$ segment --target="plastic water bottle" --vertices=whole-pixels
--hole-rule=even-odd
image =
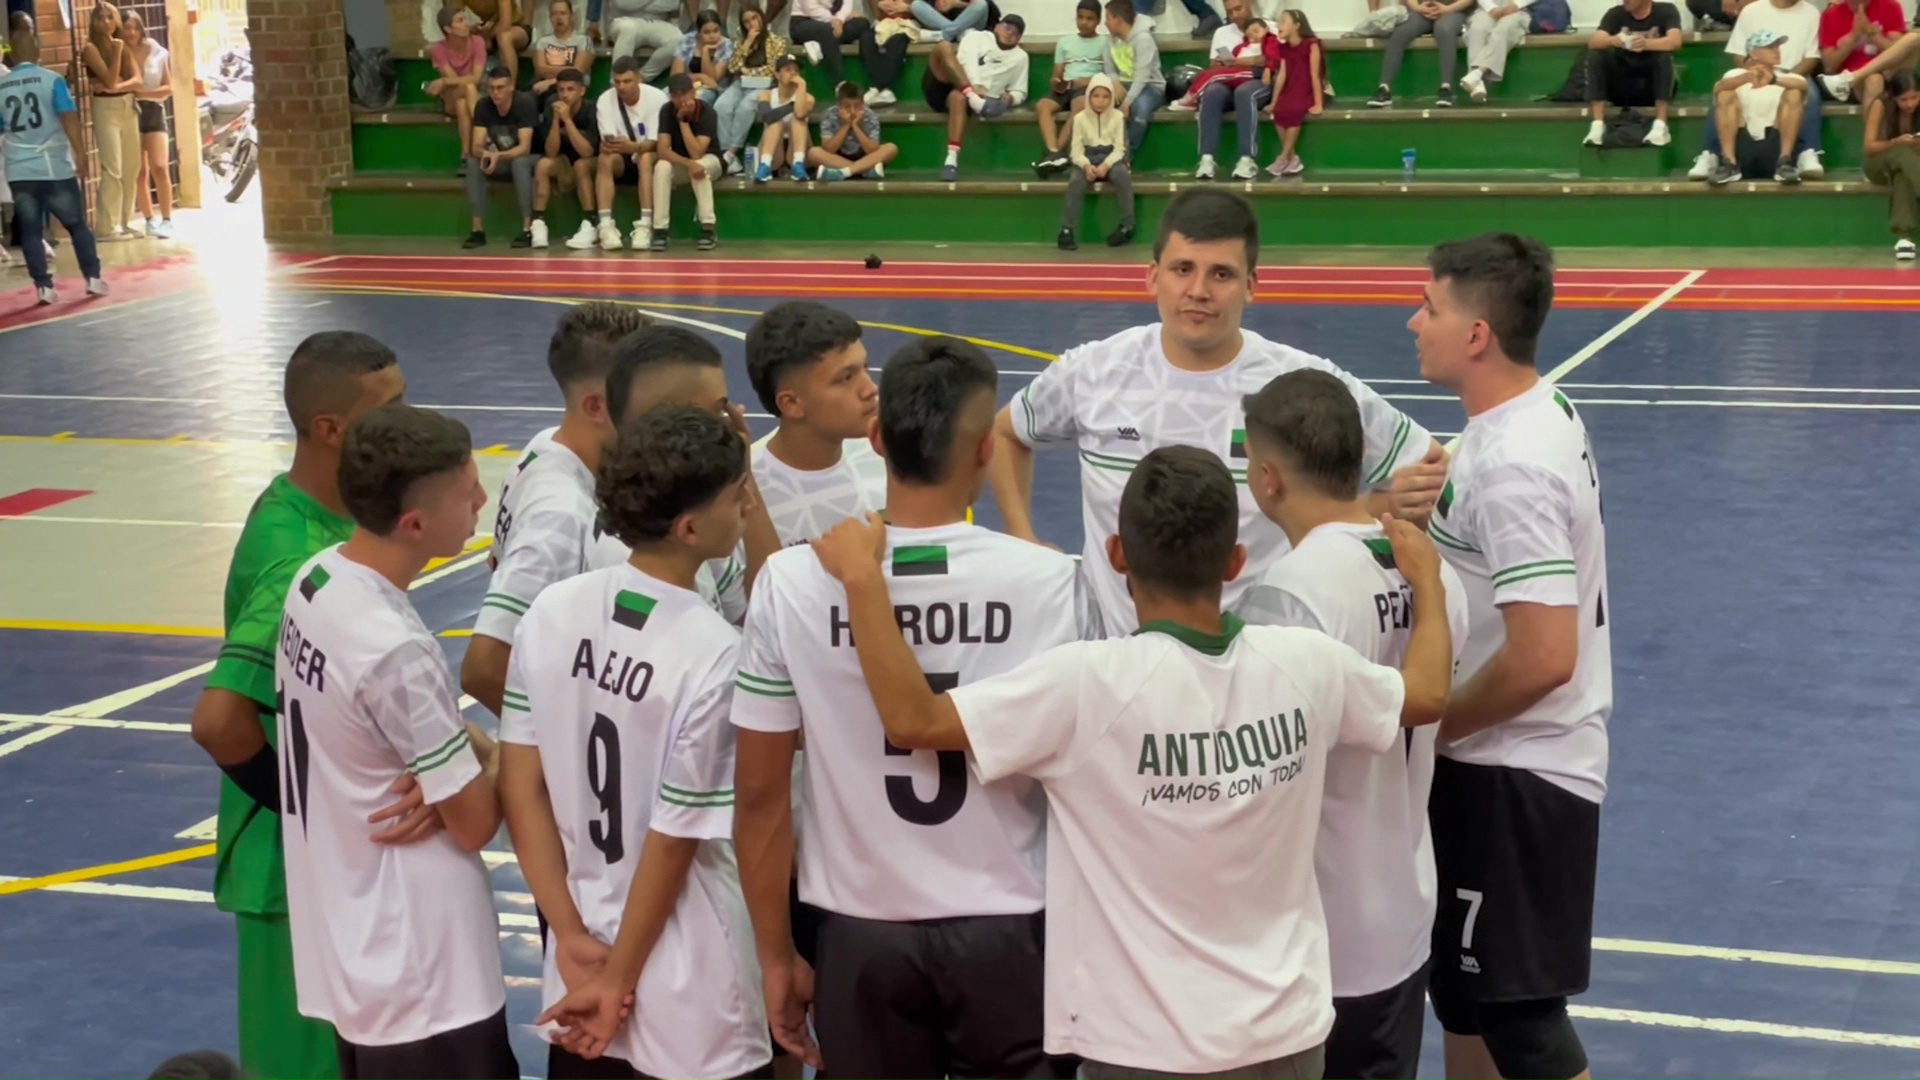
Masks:
[[[754,179],[757,175],[757,169],[759,161],[759,152],[757,146],[750,146],[745,149],[744,161],[745,173],[748,180]]]
[[[1415,177],[1417,152],[1414,148],[1406,148],[1401,152],[1403,182],[1411,182]]]

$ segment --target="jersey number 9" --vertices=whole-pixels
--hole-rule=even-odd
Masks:
[[[590,732],[587,753],[588,786],[606,817],[604,821],[597,819],[589,823],[588,833],[590,841],[603,855],[609,865],[619,863],[624,858],[624,837],[619,730],[606,715],[596,714]]]

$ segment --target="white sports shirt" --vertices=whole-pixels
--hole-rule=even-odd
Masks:
[[[1333,1023],[1325,924],[1312,863],[1328,752],[1338,743],[1380,752],[1398,744],[1404,688],[1401,676],[1321,634],[1292,628],[1246,627],[1228,615],[1221,636],[1158,623],[1129,638],[1062,646],[1006,674],[950,691],[968,736],[979,776],[990,784],[1018,774],[1040,779],[1048,795],[1046,1051],[1159,1072],[1202,1073],[1228,1070],[1306,1050],[1325,1041]]]
[[[1310,367],[1339,376],[1357,400],[1365,428],[1364,487],[1382,486],[1394,471],[1424,458],[1432,437],[1365,385],[1328,361],[1245,331],[1243,351],[1229,366],[1208,373],[1176,369],[1161,349],[1161,325],[1156,323],[1067,351],[1016,395],[1010,407],[1015,435],[1030,447],[1069,441],[1080,449],[1084,543],[1082,564],[1107,635],[1118,636],[1135,630],[1137,617],[1124,579],[1112,570],[1105,553],[1106,538],[1116,533],[1119,502],[1130,473],[1144,455],[1162,446],[1188,445],[1216,452],[1241,484],[1239,534],[1248,551],[1246,568],[1226,588],[1223,601],[1229,609],[1287,547],[1284,534],[1265,518],[1245,488],[1244,396],[1258,391],[1279,374]]]
[[[485,1020],[504,1007],[504,988],[492,887],[480,855],[461,850],[445,832],[407,846],[374,844],[369,816],[393,803],[391,785],[404,773],[414,774],[429,805],[455,796],[482,772],[457,709],[457,689],[440,649],[402,590],[368,567],[343,557],[336,546],[313,558],[296,574],[282,620],[276,670],[281,707],[276,724],[283,791],[282,829],[298,1008],[303,1015],[330,1022],[351,1044],[381,1046],[417,1041]]]
[[[797,469],[777,459],[768,447],[772,432],[753,444],[751,458],[755,481],[782,546],[793,546],[817,539],[843,520],[878,511],[885,506],[887,477],[885,463],[864,438],[845,441],[840,462],[828,469],[813,471]]]
[[[600,529],[594,474],[577,455],[554,439],[558,427],[539,432],[528,444],[503,482],[497,501],[493,548],[489,559],[492,575],[475,621],[474,633],[511,644],[516,626],[540,592],[553,583],[595,569],[625,564],[631,550]],[[737,625],[744,616],[746,603],[743,553],[703,565],[697,584],[708,603]]]
[[[1315,868],[1327,921],[1334,998],[1359,997],[1393,988],[1415,974],[1428,958],[1437,887],[1427,804],[1432,783],[1437,725],[1405,730],[1400,745],[1382,754],[1358,747],[1335,747],[1328,754],[1325,794],[1315,850]],[[1394,565],[1391,547],[1379,525],[1328,523],[1313,529],[1299,545],[1273,565],[1243,600],[1242,613],[1250,624],[1293,626],[1319,631],[1351,647],[1371,662],[1398,669],[1404,660],[1412,619],[1411,589]],[[1461,580],[1451,566],[1441,565],[1455,661],[1467,644],[1468,604]]]
[[[1473,676],[1506,642],[1500,605],[1524,603],[1579,607],[1578,657],[1573,678],[1519,716],[1481,732],[1438,746],[1439,755],[1466,763],[1526,769],[1596,804],[1604,799],[1609,751],[1606,724],[1612,708],[1610,613],[1607,608],[1605,536],[1597,471],[1586,429],[1573,405],[1544,379],[1534,388],[1469,420],[1429,526],[1430,534],[1465,582],[1471,621],[1469,646],[1457,669],[1458,683]]]
[[[969,772],[963,752],[900,751],[887,740],[853,646],[844,588],[823,570],[811,549],[794,549],[768,559],[755,587],[734,699],[733,724],[754,731],[804,731],[806,746],[801,790],[799,888],[802,901],[856,918],[896,921],[1036,912],[1044,906],[1045,806],[1040,786],[1023,776],[987,785]],[[1082,637],[1077,567],[1058,552],[964,523],[928,529],[888,528],[886,564],[892,601],[903,632],[934,689],[945,690],[1010,670],[1041,652]]]
[[[739,633],[697,596],[624,564],[574,577],[547,589],[520,623],[512,652],[501,730],[502,741],[537,748],[566,858],[569,890],[590,934],[607,945],[614,941],[648,832],[702,841],[680,897],[643,969],[630,1018],[607,1052],[651,1076],[739,1076],[759,1068],[771,1058],[759,971],[732,845],[734,736],[728,722]],[[555,1004],[566,992],[550,949],[544,963],[543,1008]]]

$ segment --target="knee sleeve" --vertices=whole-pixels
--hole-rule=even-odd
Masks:
[[[1502,1076],[1568,1079],[1586,1070],[1589,1062],[1568,1015],[1565,997],[1522,1002],[1482,1003],[1477,1008],[1480,1034]]]

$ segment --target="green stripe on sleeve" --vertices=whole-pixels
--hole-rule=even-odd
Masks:
[[[531,608],[529,603],[509,594],[490,592],[483,597],[482,606],[492,606],[514,613],[523,615]]]
[[[1507,578],[1518,575],[1531,576],[1532,572],[1542,570],[1564,570],[1571,573],[1576,565],[1572,559],[1552,559],[1519,564],[1495,572],[1491,577],[1496,584]]]
[[[445,742],[418,757],[408,765],[408,770],[416,774],[420,773],[444,763],[453,756],[460,746],[468,737],[463,729]]]
[[[1374,472],[1369,477],[1367,481],[1369,485],[1377,484],[1391,476],[1394,464],[1405,446],[1411,427],[1411,420],[1403,413],[1400,415],[1394,438],[1387,453]]]
[[[1494,579],[1492,583],[1496,590],[1503,587],[1534,579],[1557,576],[1576,577],[1576,571],[1571,565],[1563,568],[1550,568],[1510,577]]]

